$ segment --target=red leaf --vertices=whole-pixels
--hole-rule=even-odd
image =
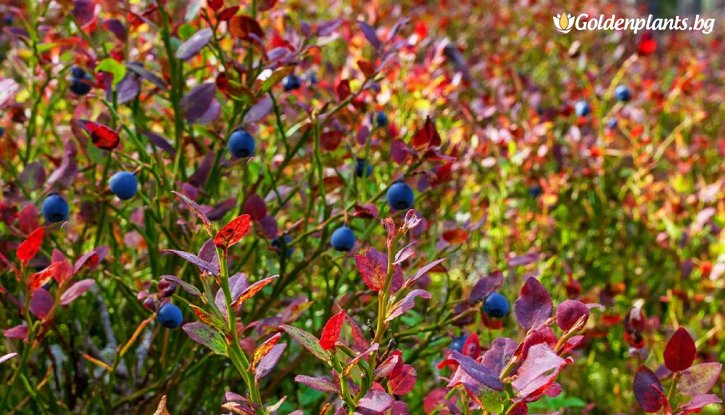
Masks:
[[[636,399],[644,412],[658,412],[667,402],[662,386],[656,375],[651,370],[644,366],[640,366],[634,378],[633,389]]]
[[[244,15],[238,15],[231,18],[229,22],[229,32],[235,37],[247,41],[253,41],[255,37],[260,39],[264,38],[264,33],[258,22],[252,17]]]
[[[462,229],[455,229],[444,231],[442,236],[445,241],[452,245],[461,244],[465,242],[467,238],[467,232]]]
[[[50,293],[46,289],[40,288],[33,292],[31,296],[30,305],[29,309],[32,314],[42,320],[48,315],[52,308],[54,300]]]
[[[256,222],[261,220],[267,216],[267,207],[265,201],[256,193],[249,196],[246,200],[244,204],[243,209],[244,213],[249,214],[252,220]]]
[[[337,96],[338,94],[338,99],[341,101],[345,100],[346,98],[350,96],[351,92],[349,81],[350,80],[344,79],[339,82],[336,88]]]
[[[584,318],[584,324],[588,320],[590,313],[589,308],[582,302],[575,300],[566,300],[557,306],[556,317],[557,324],[562,330],[566,331],[570,330],[577,322],[580,318]]]
[[[215,246],[226,249],[238,243],[248,231],[250,227],[250,215],[246,214],[243,214],[234,219],[225,226],[219,231],[217,233],[214,239]]]
[[[536,278],[530,277],[525,282],[521,290],[519,298],[515,301],[514,308],[517,322],[525,329],[529,329],[537,327],[545,322],[550,316],[553,308],[551,296],[546,289]]]
[[[215,11],[220,9],[223,6],[224,2],[223,0],[207,0],[207,4],[211,9],[215,10]]]
[[[412,143],[414,147],[421,147],[425,146],[432,147],[441,145],[441,139],[439,134],[436,129],[435,125],[429,115],[428,116],[423,127],[419,130],[415,134],[412,139]]]
[[[322,148],[329,151],[332,151],[338,148],[340,144],[343,137],[343,133],[339,131],[327,131],[329,132],[322,133],[319,138]]]
[[[517,378],[510,384],[516,392],[519,398],[535,397],[544,393],[548,387],[552,385],[560,371],[568,364],[571,363],[571,358],[565,360],[557,355],[548,345],[542,344],[537,344],[531,348],[528,356],[517,372]]]
[[[219,20],[224,21],[231,19],[237,12],[239,10],[239,6],[233,6],[225,9],[218,14],[218,16]]]
[[[328,350],[334,348],[336,342],[339,337],[346,315],[345,311],[341,310],[340,312],[332,316],[325,325],[323,329],[319,343],[323,350]]]
[[[97,148],[109,150],[113,150],[119,145],[120,139],[118,133],[113,130],[109,127],[103,124],[87,120],[79,120],[80,125],[88,131],[91,136],[92,142]]]
[[[21,262],[26,263],[34,257],[37,253],[43,241],[44,234],[46,228],[40,227],[31,232],[30,234],[18,247],[16,253],[18,258]]]
[[[37,208],[33,204],[28,204],[21,211],[18,215],[18,226],[22,232],[29,234],[30,233],[37,228],[40,224],[38,219],[39,215]]]
[[[372,290],[378,291],[382,290],[384,285],[387,274],[387,256],[373,248],[366,248],[362,253],[355,256],[356,265],[364,280],[367,286]],[[401,267],[395,264],[395,269],[390,286],[390,292],[395,293],[400,289],[403,283],[403,275]]]
[[[92,288],[95,283],[94,279],[85,279],[79,281],[75,283],[64,292],[61,296],[60,300],[60,304],[65,306],[69,304],[76,299]]]
[[[417,373],[414,367],[410,365],[403,364],[400,369],[393,372],[389,378],[389,387],[391,388],[391,392],[396,395],[402,395],[411,391],[415,385]]]
[[[696,347],[693,339],[684,327],[680,327],[669,340],[664,351],[664,356],[665,366],[671,371],[676,372],[688,369],[692,364],[696,356]]]

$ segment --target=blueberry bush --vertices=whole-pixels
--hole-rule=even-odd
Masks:
[[[722,414],[725,302],[725,36],[721,26],[713,32],[556,32],[551,17],[565,10],[626,17],[644,13],[627,2],[479,1],[407,1],[191,0],[187,1],[9,0],[0,5],[0,325],[0,412],[11,414],[391,414]]]

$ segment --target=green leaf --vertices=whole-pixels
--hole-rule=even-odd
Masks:
[[[286,332],[298,343],[319,359],[325,362],[329,361],[328,355],[319,344],[319,340],[313,335],[301,329],[287,325],[282,325],[281,328]]]
[[[112,84],[114,88],[116,87],[121,80],[125,77],[126,73],[126,66],[111,58],[106,58],[97,64],[95,71],[101,71],[111,73],[113,76],[113,80]]]
[[[200,322],[191,322],[193,323],[188,323],[182,326],[183,331],[193,340],[211,349],[214,353],[225,356],[227,355],[227,345],[223,335],[205,324]]]
[[[263,81],[261,85],[261,89],[263,92],[267,92],[273,87],[280,82],[285,77],[293,72],[293,67],[283,67],[274,71],[268,78]]]
[[[480,400],[483,405],[485,410],[492,413],[502,413],[504,409],[504,404],[506,400],[506,396],[504,392],[495,391],[489,388],[484,386],[482,391],[479,395]]]

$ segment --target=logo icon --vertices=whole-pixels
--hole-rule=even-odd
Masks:
[[[557,30],[562,33],[569,33],[573,26],[575,22],[573,16],[570,14],[562,13],[557,15],[553,17],[554,24]]]

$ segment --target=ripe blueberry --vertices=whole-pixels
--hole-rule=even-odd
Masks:
[[[92,80],[91,76],[82,69],[77,67],[73,67],[71,71],[71,83],[70,87],[71,91],[78,95],[84,95],[91,91],[92,84]]]
[[[294,74],[289,74],[291,75],[286,76],[282,81],[283,88],[285,92],[298,89],[301,87],[301,82],[300,77]]]
[[[467,339],[467,336],[463,335],[462,336],[456,337],[452,340],[449,346],[449,350],[454,351],[462,352],[463,347]]]
[[[161,306],[157,314],[157,320],[160,325],[166,328],[172,329],[177,328],[182,325],[183,317],[181,311],[178,307],[172,303],[167,302]]]
[[[614,92],[615,98],[619,101],[627,102],[631,99],[631,95],[629,90],[627,86],[625,85],[618,85],[615,90]]]
[[[294,248],[290,246],[292,239],[290,235],[285,234],[284,236],[274,238],[271,243],[273,250],[279,253],[286,252],[286,256],[290,256],[293,252]],[[286,251],[281,250],[284,247],[286,247]]]
[[[253,155],[255,150],[255,142],[253,137],[246,131],[242,129],[236,130],[230,135],[228,143],[228,148],[234,157],[239,158],[245,158]]]
[[[369,177],[372,173],[372,167],[365,159],[361,158],[357,158],[356,166],[355,169],[355,173],[357,177],[363,177],[364,174],[366,176],[364,177]]]
[[[618,125],[618,122],[616,118],[610,118],[607,122],[606,127],[609,129],[616,129]]]
[[[375,119],[377,126],[382,127],[384,127],[388,125],[388,119],[386,113],[383,111],[378,111],[376,114]]]
[[[412,208],[414,200],[414,194],[412,189],[405,183],[401,181],[397,181],[391,185],[387,192],[386,198],[391,209],[396,210],[403,210]]]
[[[331,237],[331,244],[334,249],[338,251],[350,251],[354,247],[356,239],[354,233],[349,227],[345,226],[341,226],[334,231]]]
[[[69,214],[69,208],[65,199],[61,196],[57,194],[52,194],[46,198],[42,205],[41,210],[46,221],[49,222],[61,222],[67,219]]]
[[[591,111],[591,109],[589,105],[586,101],[582,100],[579,101],[575,103],[575,112],[578,116],[583,117],[589,115]]]
[[[501,318],[505,316],[509,313],[510,306],[508,300],[501,294],[497,292],[493,292],[485,299],[483,307],[485,312],[489,317],[496,318]]]
[[[134,173],[123,171],[117,173],[112,176],[109,182],[110,189],[112,193],[122,200],[127,200],[133,197],[137,192],[138,183]]]

